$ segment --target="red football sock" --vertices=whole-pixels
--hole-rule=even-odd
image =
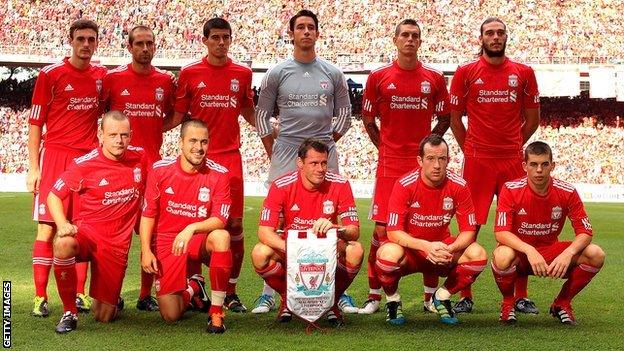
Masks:
[[[336,301],[347,289],[350,286],[360,269],[361,265],[354,266],[347,262],[344,264],[338,261],[336,272],[336,278],[335,293]]]
[[[514,288],[518,275],[517,270],[515,265],[505,270],[499,270],[492,262],[492,269],[495,280],[500,291],[503,296],[503,301],[509,303],[515,303],[514,292]]]
[[[368,262],[367,269],[369,289],[376,291],[380,291],[382,287],[379,281],[375,267],[376,261],[376,254],[380,244],[379,245],[378,239],[376,234],[374,233],[371,241],[371,245],[368,257]],[[369,294],[368,299],[381,300],[381,294],[370,291]]]
[[[397,263],[377,258],[375,265],[377,276],[382,287],[386,295],[394,295],[398,289],[398,285],[401,275],[400,265]]]
[[[187,285],[187,289],[183,291],[182,295],[184,303],[184,306],[188,306],[190,301],[192,297],[199,293],[200,289],[200,287],[198,283],[194,280],[188,280]]]
[[[430,273],[423,273],[423,278],[424,294],[423,299],[424,297],[424,301],[429,301],[437,288],[439,282],[439,278],[437,275]]]
[[[233,261],[231,272],[228,283],[227,290],[227,295],[236,293],[237,280],[240,274],[244,258],[244,238],[242,233],[239,234],[231,236],[230,247],[232,254],[232,263]]]
[[[527,298],[528,296],[528,275],[521,275],[517,277],[515,284],[515,299],[517,300],[523,298]]]
[[[76,293],[85,294],[85,287],[87,278],[88,270],[88,262],[77,262],[75,266],[76,268],[76,279],[77,277],[76,286]]]
[[[54,257],[54,271],[58,289],[59,295],[63,303],[64,311],[70,311],[73,313],[77,313],[76,298],[76,285],[77,277],[76,279],[75,257],[64,259]]]
[[[140,290],[139,299],[143,299],[151,295],[151,292],[154,280],[154,275],[146,272],[141,269],[140,282]]]
[[[264,269],[260,270],[256,269],[256,272],[265,280],[267,284],[281,295],[284,296],[286,289],[286,273],[284,268],[280,262],[275,262]]]
[[[487,260],[480,260],[478,261],[473,261],[459,264],[452,269],[444,284],[444,286],[450,294],[454,294],[466,287],[471,285],[485,268],[487,264]]]
[[[232,254],[230,250],[219,252],[215,251],[211,253],[211,257],[209,266],[210,270],[210,274],[211,290],[225,292],[227,288],[228,280],[229,279],[232,267]]]
[[[600,268],[585,264],[581,264],[573,268],[569,274],[569,277],[563,286],[554,303],[558,305],[569,305],[571,301],[592,279],[595,275],[599,272]]]
[[[36,240],[33,245],[32,257],[33,275],[35,287],[35,292],[36,296],[44,297],[47,301],[48,298],[47,293],[47,288],[50,270],[51,270],[53,262],[53,243],[51,242]]]

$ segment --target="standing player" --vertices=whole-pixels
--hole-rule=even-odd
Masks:
[[[598,246],[591,243],[593,232],[579,195],[571,184],[549,176],[555,165],[550,147],[544,142],[537,141],[528,145],[525,151],[523,165],[527,177],[506,183],[502,190],[498,201],[496,221],[494,229],[499,246],[494,250],[492,266],[496,282],[503,296],[500,320],[505,323],[514,323],[516,319],[514,311],[514,285],[520,276],[531,274],[541,277],[562,278],[568,279],[550,307],[550,313],[563,324],[576,324],[570,301],[587,285],[603,266],[606,253]],[[564,226],[566,217],[570,219],[576,238],[572,241],[559,241],[558,238]]]
[[[504,183],[522,176],[522,146],[528,140],[538,127],[540,118],[539,108],[540,104],[537,84],[534,72],[529,66],[512,61],[505,56],[507,33],[505,24],[499,18],[487,18],[480,27],[481,54],[478,60],[458,67],[452,81],[450,94],[451,116],[451,128],[456,139],[464,154],[463,177],[467,182],[475,205],[478,233],[480,226],[487,223],[487,217],[493,196],[499,194]],[[527,281],[520,280],[516,286],[516,308],[519,312],[537,314],[538,312],[533,302],[527,298]],[[462,291],[462,298],[454,307],[456,312],[471,312],[473,303],[470,287]],[[464,126],[461,119],[465,113],[468,119],[468,130]]]
[[[179,145],[182,153],[177,159],[166,159],[155,163],[148,177],[143,213],[140,226],[142,267],[146,272],[157,275],[156,287],[161,316],[168,322],[176,321],[183,315],[193,297],[198,296],[207,302],[203,276],[193,275],[187,283],[186,275],[188,262],[204,263],[210,267],[211,301],[207,333],[225,333],[223,306],[232,264],[232,254],[230,250],[230,235],[223,229],[228,221],[231,204],[227,169],[206,157],[209,146],[208,127],[203,121],[191,119],[182,125]],[[153,232],[156,236],[156,256],[152,250]]]
[[[99,96],[102,86],[102,79],[106,72],[106,68],[91,64],[91,59],[98,45],[98,25],[93,21],[81,19],[72,23],[69,30],[69,42],[72,47],[72,55],[59,63],[44,67],[38,76],[33,94],[31,111],[29,117],[29,169],[27,177],[27,189],[35,194],[33,216],[38,223],[36,240],[33,247],[33,270],[35,289],[34,307],[31,314],[38,317],[47,317],[49,313],[47,303],[47,286],[49,274],[53,261],[53,240],[56,229],[46,203],[47,196],[58,177],[72,163],[73,159],[82,155],[97,146],[97,120],[99,116]],[[88,310],[90,302],[84,294],[87,264],[80,263],[78,267],[77,291],[81,294],[76,298],[80,310]],[[64,208],[69,219],[77,212],[77,203],[73,201],[78,196],[69,196],[64,202]],[[44,126],[46,130],[45,138],[41,138]]]
[[[244,256],[244,240],[242,222],[244,199],[242,171],[242,161],[240,153],[240,131],[238,116],[242,115],[249,124],[254,125],[253,91],[251,90],[252,72],[248,67],[235,62],[227,56],[232,39],[232,32],[230,24],[222,18],[212,18],[205,23],[203,29],[203,42],[208,50],[208,55],[201,60],[183,67],[180,73],[176,95],[175,112],[171,127],[180,123],[187,112],[194,118],[203,120],[207,125],[211,136],[208,151],[209,158],[227,168],[229,172],[232,204],[230,220],[225,229],[230,233],[233,264],[227,290],[225,304],[228,309],[234,312],[246,312],[246,308],[241,302],[236,293],[236,286]]]
[[[398,289],[398,282],[401,277],[415,272],[432,273],[436,276],[448,276],[443,286],[437,289],[432,296],[433,303],[443,323],[455,325],[458,321],[452,309],[450,301],[451,295],[473,282],[486,266],[487,256],[485,251],[475,240],[476,226],[475,215],[470,193],[464,180],[457,175],[447,170],[449,158],[447,144],[441,136],[433,134],[422,140],[418,159],[419,167],[400,178],[395,184],[388,203],[388,242],[382,244],[377,253],[376,269],[381,283],[387,296],[387,321],[394,325],[404,324],[405,320],[402,313],[402,306]],[[456,214],[460,233],[456,237],[452,237],[448,228],[452,217]]]
[[[264,201],[258,232],[260,242],[252,250],[252,262],[257,273],[274,289],[282,296],[282,304],[279,314],[279,322],[288,322],[292,317],[286,306],[285,238],[276,233],[282,216],[284,233],[291,229],[298,230],[312,229],[314,233],[325,233],[333,227],[344,228],[344,232],[339,231],[338,258],[336,277],[335,296],[340,297],[354,279],[360,269],[363,256],[363,248],[357,241],[359,234],[359,222],[350,185],[346,179],[339,175],[328,171],[328,162],[329,148],[322,142],[312,139],[306,139],[300,146],[296,163],[298,170],[284,175],[273,182]],[[326,316],[335,327],[343,324],[336,300],[336,304]]]
[[[421,32],[418,23],[412,19],[405,19],[398,24],[392,41],[397,48],[397,61],[371,72],[368,78],[364,95],[362,119],[372,142],[379,150],[375,189],[371,209],[370,218],[376,222],[368,260],[369,297],[358,313],[372,314],[380,308],[381,288],[374,269],[377,250],[380,244],[386,241],[387,204],[394,184],[399,177],[417,166],[418,149],[420,141],[432,132],[442,136],[449,127],[448,104],[448,94],[443,73],[421,63],[417,55],[421,42]],[[425,309],[428,310],[430,296],[437,286],[437,276],[425,276]],[[431,125],[433,116],[437,116],[438,122],[432,131]],[[380,121],[380,127],[374,122],[377,116]]]
[[[289,20],[289,32],[294,45],[293,57],[277,65],[268,71],[263,79],[256,114],[256,126],[271,163],[267,184],[271,183],[278,177],[295,170],[298,149],[304,139],[315,138],[327,144],[329,148],[328,169],[334,172],[338,172],[338,157],[335,142],[346,133],[350,126],[351,107],[346,80],[340,69],[316,56],[315,45],[319,36],[318,17],[310,10],[301,10]],[[266,313],[274,306],[273,291],[265,285],[263,293],[258,300],[258,304],[252,313]],[[271,120],[276,106],[279,111],[279,133],[275,139]],[[357,310],[350,302],[352,309]],[[334,116],[336,120],[332,123]]]
[[[144,189],[146,165],[145,155],[142,149],[129,146],[131,132],[129,119],[118,111],[112,111],[104,115],[98,134],[102,146],[75,160],[75,164],[60,176],[50,191],[47,201],[50,214],[54,220],[57,230],[57,237],[54,244],[54,271],[59,293],[65,312],[56,328],[56,333],[66,333],[77,329],[77,307],[75,302],[76,286],[76,272],[75,265],[77,261],[91,261],[90,293],[93,299],[92,308],[95,320],[106,323],[114,320],[118,314],[118,302],[127,265],[133,227],[138,215],[140,200]],[[80,210],[71,223],[62,202],[73,194],[78,194],[80,198]]]
[[[108,109],[121,111],[130,119],[133,135],[133,145],[142,147],[146,152],[149,166],[159,160],[162,141],[163,120],[172,113],[174,92],[174,84],[172,75],[151,65],[156,49],[154,34],[152,30],[144,26],[137,26],[130,30],[128,38],[128,50],[132,56],[132,62],[108,72],[103,81],[103,88],[102,97],[103,103]],[[153,275],[141,270],[141,286],[137,306],[138,310],[155,311],[159,309],[155,298],[151,294]]]

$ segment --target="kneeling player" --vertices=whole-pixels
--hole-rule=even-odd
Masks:
[[[140,225],[141,247],[141,265],[147,273],[156,274],[156,287],[161,316],[168,322],[176,321],[183,315],[192,300],[208,301],[204,287],[204,279],[199,275],[193,275],[187,282],[186,275],[186,267],[188,263],[202,262],[210,267],[211,301],[207,333],[222,333],[226,330],[223,323],[224,315],[222,308],[232,264],[232,257],[230,249],[230,236],[224,228],[229,216],[230,202],[227,169],[206,158],[208,146],[208,129],[204,122],[197,120],[189,120],[182,125],[179,145],[181,150],[181,157],[156,162],[148,176],[144,207]],[[150,244],[154,232],[156,236],[156,255],[151,250]]]
[[[273,182],[263,205],[258,233],[260,241],[252,250],[252,260],[255,270],[266,282],[282,296],[282,304],[280,308],[278,320],[287,323],[292,317],[286,306],[285,237],[280,236],[276,231],[281,214],[284,220],[283,231],[312,229],[315,233],[325,233],[340,221],[338,236],[338,263],[336,271],[335,302],[340,297],[356,276],[361,266],[364,250],[359,242],[359,224],[353,196],[349,182],[341,176],[327,171],[329,149],[324,143],[307,138],[298,149],[297,171],[284,175]],[[343,325],[343,320],[338,308],[336,304],[327,315],[328,321],[335,326]]]
[[[528,176],[505,184],[498,201],[495,228],[495,235],[499,245],[494,251],[492,266],[496,282],[503,296],[500,318],[501,322],[510,323],[516,322],[514,310],[514,287],[517,277],[532,274],[540,277],[567,278],[559,294],[550,307],[550,313],[563,324],[576,324],[570,301],[591,281],[604,264],[605,254],[599,246],[591,244],[592,228],[578,193],[572,185],[550,176],[555,164],[552,160],[552,151],[545,142],[536,141],[526,146],[523,165]],[[563,228],[566,216],[570,218],[576,236],[573,241],[558,241],[558,237]]]
[[[144,152],[139,148],[129,147],[131,132],[129,119],[119,111],[110,111],[103,117],[98,135],[102,146],[83,156],[75,159],[74,163],[56,182],[47,199],[48,206],[57,228],[57,237],[54,244],[54,270],[58,288],[65,312],[56,328],[57,333],[66,333],[77,329],[76,282],[77,277],[75,267],[76,262],[91,262],[91,273],[90,294],[94,299],[92,309],[96,321],[109,322],[116,318],[118,311],[117,305],[121,290],[127,264],[133,226],[136,221],[141,196],[144,188],[145,162]],[[79,195],[81,204],[79,213],[73,224],[67,220],[62,201],[73,192]]]
[[[387,321],[394,325],[405,324],[400,296],[398,292],[398,284],[401,277],[416,272],[428,273],[448,277],[443,286],[437,289],[432,296],[433,302],[442,322],[448,324],[458,323],[450,303],[450,296],[472,283],[485,267],[487,258],[486,252],[475,240],[476,221],[471,196],[464,180],[457,175],[447,170],[448,158],[448,146],[442,137],[432,134],[421,141],[418,162],[420,167],[400,178],[395,184],[388,203],[388,242],[383,244],[377,252],[376,269],[378,277],[387,296]],[[456,237],[451,237],[448,227],[451,219],[456,213],[460,234]]]

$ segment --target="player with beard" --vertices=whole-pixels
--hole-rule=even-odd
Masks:
[[[498,195],[505,182],[521,177],[524,172],[522,168],[522,147],[538,127],[540,118],[540,105],[538,87],[533,69],[526,65],[510,60],[505,54],[508,35],[506,25],[499,18],[488,18],[481,25],[479,38],[481,45],[479,60],[458,66],[453,78],[450,91],[451,129],[464,154],[463,177],[467,182],[473,198],[478,226],[477,233],[481,225],[486,224],[490,206],[494,195]],[[516,308],[519,312],[537,314],[538,311],[533,302],[527,298],[527,279],[516,281]],[[471,311],[473,303],[471,288],[462,289],[461,299],[454,307],[456,313]],[[467,114],[468,128],[464,126],[461,118]]]
[[[146,151],[149,166],[160,159],[160,150],[162,143],[163,121],[172,113],[174,92],[174,76],[151,65],[156,49],[154,33],[150,28],[143,26],[137,26],[129,31],[127,48],[132,56],[132,62],[108,72],[103,81],[102,102],[108,109],[121,111],[130,119],[133,137],[133,145],[141,147]],[[137,309],[148,311],[158,311],[157,301],[151,294],[153,275],[141,270],[141,283]]]

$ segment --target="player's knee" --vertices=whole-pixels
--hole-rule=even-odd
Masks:
[[[495,266],[499,269],[504,270],[509,268],[515,259],[516,255],[514,250],[510,247],[501,245],[496,248],[493,253],[492,261]]]
[[[64,259],[69,258],[75,256],[77,248],[77,244],[76,240],[72,237],[61,237],[56,239],[53,246],[54,256],[58,258]]]
[[[487,252],[482,246],[475,242],[476,243],[473,243],[467,247],[464,254],[472,261],[483,260],[487,260]]]
[[[266,245],[261,243],[257,243],[254,247],[251,254],[252,258],[252,263],[256,269],[262,269],[266,267],[272,254],[272,250]]]
[[[115,320],[117,314],[117,310],[116,306],[100,303],[94,301],[92,308],[93,312],[94,319],[99,322],[104,323],[109,323]]]
[[[230,237],[229,233],[225,230],[222,229],[212,230],[208,236],[208,240],[210,243],[212,248],[216,251],[226,251],[229,249]]]
[[[582,254],[592,266],[598,267],[602,267],[605,261],[606,255],[603,249],[599,246],[595,244],[590,244],[584,249]]]
[[[37,231],[36,240],[41,241],[51,242],[53,240],[54,236],[54,227],[49,224],[45,223],[39,223],[37,227]]]
[[[364,251],[363,247],[362,246],[359,242],[355,241],[350,241],[345,249],[346,253],[346,259],[351,263],[361,263],[363,259]]]
[[[166,309],[160,308],[160,312],[161,316],[166,323],[173,323],[179,320],[181,314],[177,312],[179,311],[175,311],[170,309]]]
[[[404,252],[403,248],[399,245],[395,243],[388,242],[383,244],[377,251],[377,258],[385,260],[394,262],[398,262],[401,257],[403,256]]]

